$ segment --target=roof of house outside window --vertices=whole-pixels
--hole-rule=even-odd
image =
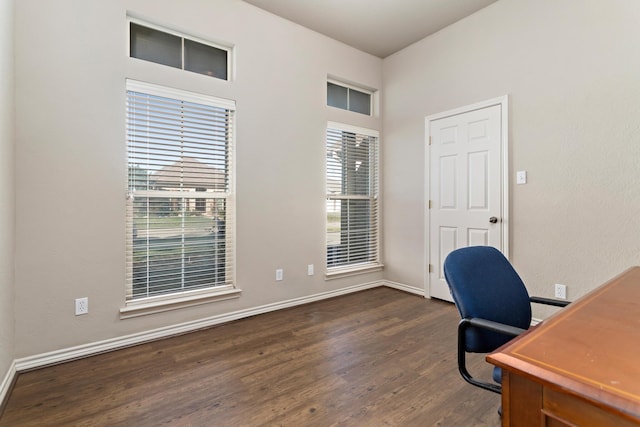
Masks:
[[[179,160],[170,165],[164,167],[151,175],[150,180],[154,188],[171,188],[196,189],[219,190],[224,191],[226,187],[226,175],[225,171],[211,166],[195,158],[184,156]]]

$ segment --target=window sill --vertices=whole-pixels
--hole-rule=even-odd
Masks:
[[[346,277],[369,273],[383,270],[384,265],[379,263],[364,263],[362,264],[357,264],[341,267],[331,268],[326,272],[325,276],[325,280],[331,280]]]
[[[151,297],[133,301],[127,302],[125,307],[120,309],[120,319],[124,319],[136,317],[168,311],[188,307],[219,301],[227,300],[239,297],[242,290],[229,285],[206,290],[189,291],[176,295]]]

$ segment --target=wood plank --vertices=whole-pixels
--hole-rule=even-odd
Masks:
[[[0,426],[132,426],[183,425],[202,426],[256,426],[260,425],[311,426],[351,425],[424,426],[434,425],[499,426],[497,411],[500,396],[466,384],[458,374],[456,363],[456,330],[459,317],[453,305],[435,300],[429,300],[388,288],[377,288],[249,318],[191,333],[25,373],[19,374],[0,420]],[[472,355],[468,364],[473,373],[489,379],[491,368],[480,355]]]

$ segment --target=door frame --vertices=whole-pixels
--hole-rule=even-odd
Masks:
[[[429,265],[431,258],[430,247],[431,217],[430,204],[431,176],[430,125],[433,121],[498,105],[501,105],[501,158],[500,162],[501,174],[501,204],[500,208],[501,216],[500,226],[501,230],[501,251],[509,260],[509,212],[510,208],[509,197],[509,107],[508,94],[503,96],[442,112],[431,115],[425,117],[425,196],[426,206],[424,243],[426,256],[423,262],[423,272],[425,272],[424,284],[425,296],[431,298]]]

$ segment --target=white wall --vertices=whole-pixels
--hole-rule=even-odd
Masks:
[[[381,272],[325,282],[322,272],[325,260],[324,229],[324,133],[327,119],[379,130],[380,119],[326,108],[326,78],[329,73],[374,88],[381,87],[381,60],[356,50],[236,0],[206,0],[166,1],[144,0],[94,1],[59,0],[52,2],[21,0],[16,5],[16,158],[17,184],[16,357],[22,357],[342,288],[382,278]],[[127,77],[237,100],[237,284],[243,291],[241,298],[120,321],[118,311],[124,305],[125,249],[124,230],[126,176],[125,115],[125,81]],[[198,37],[236,45],[235,78],[231,83],[128,58],[126,12]],[[74,317],[74,298],[88,296],[90,311],[87,316]],[[274,282],[275,268],[285,269],[285,281]],[[314,262],[317,275],[308,278],[305,266]]]
[[[425,254],[425,178],[424,116],[508,94],[510,98],[511,258],[533,294],[551,296],[554,282],[568,285],[568,298],[572,300],[632,265],[640,264],[640,61],[640,3],[636,0],[589,1],[579,0],[502,0],[384,60],[383,146],[384,230],[387,279],[421,287],[425,280],[423,265]],[[516,170],[528,170],[529,184],[515,186]]]
[[[15,215],[14,162],[14,69],[13,46],[14,0],[0,0],[0,154],[0,383],[4,377],[14,357],[14,314],[13,297],[14,281]]]

